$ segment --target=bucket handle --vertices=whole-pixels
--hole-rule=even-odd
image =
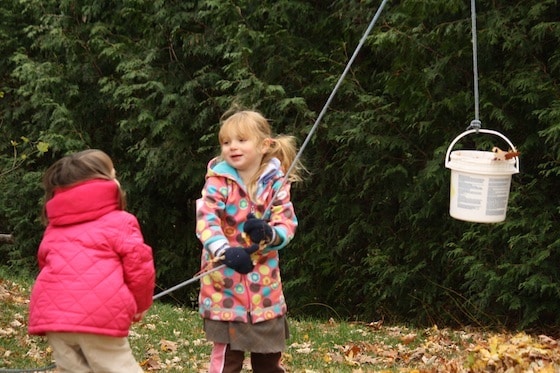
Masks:
[[[463,137],[469,134],[477,132],[491,134],[500,137],[507,142],[512,150],[515,151],[516,149],[512,142],[506,137],[502,134],[498,132],[493,130],[481,129],[472,129],[464,132],[455,138],[450,145],[447,151],[445,161],[445,166],[448,168],[450,158],[450,154],[452,149],[457,142]],[[515,156],[515,167],[517,172],[519,172],[519,160],[518,156]]]

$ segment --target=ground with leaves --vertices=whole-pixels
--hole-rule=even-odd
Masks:
[[[452,330],[435,326],[425,329],[413,329],[406,327],[385,325],[381,322],[361,323],[349,323],[332,319],[325,322],[314,320],[290,320],[292,334],[284,358],[284,364],[288,372],[301,373],[328,372],[509,372],[540,372],[553,373],[560,372],[560,341],[545,335],[531,335],[524,333],[491,333],[476,329]],[[211,345],[204,338],[199,317],[194,311],[168,305],[157,302],[143,321],[134,325],[129,337],[135,355],[147,372],[206,372]],[[0,370],[20,368],[44,367],[53,363],[51,351],[43,338],[27,335],[26,331],[29,285],[3,277],[0,280],[0,300],[2,307],[0,318]],[[250,372],[248,360],[244,371]]]

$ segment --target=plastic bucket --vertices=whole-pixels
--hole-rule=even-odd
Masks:
[[[516,150],[514,146],[505,136],[496,131],[480,129],[473,129],[465,132],[457,137],[450,145],[447,151],[445,166],[451,170],[450,195],[450,215],[454,218],[470,222],[493,223],[504,221],[506,216],[511,180],[511,175],[519,173],[519,161],[518,156],[508,160],[495,160],[496,153],[489,151],[465,150],[450,151],[460,138],[472,133],[483,133],[492,134],[500,137],[506,141],[512,150]]]

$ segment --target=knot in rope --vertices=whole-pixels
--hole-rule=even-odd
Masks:
[[[470,130],[474,129],[478,131],[481,127],[481,121],[477,119],[473,119],[470,124],[467,128],[466,130]]]

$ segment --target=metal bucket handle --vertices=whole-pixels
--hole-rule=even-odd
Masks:
[[[452,149],[457,142],[463,137],[469,134],[474,133],[479,133],[477,132],[491,134],[500,137],[507,142],[512,150],[516,152],[516,149],[512,142],[506,137],[502,134],[498,132],[493,130],[481,129],[472,129],[464,132],[455,138],[450,145],[448,149],[446,154],[445,165],[448,168],[450,158],[450,154]],[[519,160],[518,156],[514,156],[516,172],[519,172]]]

